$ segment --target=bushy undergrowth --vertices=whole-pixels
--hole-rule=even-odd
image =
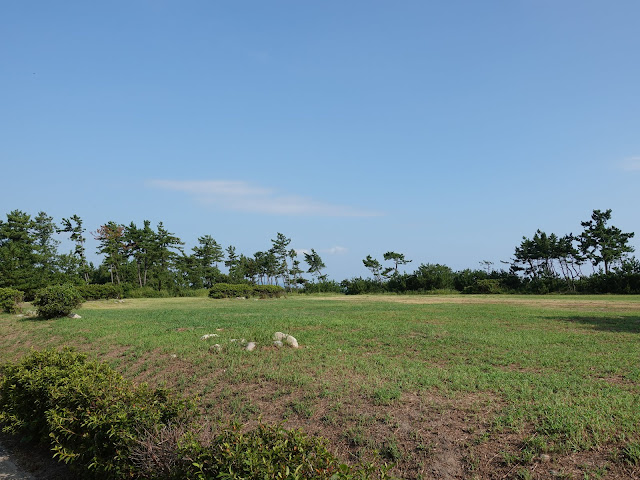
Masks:
[[[386,468],[378,469],[371,465],[353,467],[341,463],[328,449],[324,440],[307,436],[301,431],[263,425],[245,433],[236,425],[212,430],[198,427],[198,415],[194,403],[178,396],[165,389],[152,389],[145,385],[134,385],[104,363],[88,361],[86,355],[65,347],[62,351],[50,350],[31,353],[16,364],[3,365],[0,380],[0,419],[4,431],[49,444],[58,459],[70,464],[82,472],[84,478],[116,479],[262,479],[266,478],[299,479],[355,479],[386,478]]]
[[[0,311],[7,313],[18,313],[22,310],[20,305],[24,298],[24,292],[16,289],[10,288],[0,288]]]
[[[212,286],[209,292],[209,297],[215,299],[245,297],[252,297],[257,296],[261,298],[278,298],[284,295],[285,291],[282,287],[274,285],[262,285],[240,284],[234,284],[220,283]]]
[[[123,290],[122,286],[111,284],[85,284],[83,285],[76,285],[75,288],[86,301],[93,300],[110,299],[121,298],[123,295]]]
[[[44,288],[38,291],[33,302],[39,316],[47,319],[66,316],[72,312],[72,310],[82,304],[83,298],[74,286],[68,285],[52,285]]]

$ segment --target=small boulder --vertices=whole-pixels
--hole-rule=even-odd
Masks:
[[[284,347],[283,346],[283,342],[279,340],[277,340],[273,342],[273,345],[278,348]]]
[[[201,337],[201,340],[206,340],[210,338],[217,337],[220,335],[216,334],[206,334]]]
[[[275,332],[273,336],[273,340],[276,341],[280,341],[284,340],[287,336],[287,334],[280,332]]]
[[[254,342],[250,342],[246,345],[245,350],[247,351],[251,351],[255,350],[256,346],[256,343]]]
[[[77,319],[83,318],[79,315],[73,313],[68,315],[68,318]]]
[[[287,335],[285,339],[285,342],[293,348],[298,348],[299,346],[296,338],[290,335]]]

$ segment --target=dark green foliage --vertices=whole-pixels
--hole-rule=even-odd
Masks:
[[[340,283],[332,280],[322,280],[317,282],[306,282],[303,289],[303,293],[344,293]]]
[[[230,480],[255,479],[351,479],[387,478],[386,469],[377,469],[372,465],[352,467],[342,463],[327,449],[326,442],[321,439],[308,436],[299,430],[286,430],[278,426],[261,425],[256,429],[245,433],[241,432],[239,426],[225,429],[214,437],[210,444],[204,445],[194,442],[183,453],[184,457],[194,459],[186,469],[173,478],[196,478],[205,480],[222,479]]]
[[[437,264],[421,264],[418,268],[407,280],[407,289],[414,291],[445,290],[450,290],[454,289],[454,274],[451,268],[445,265]]]
[[[369,278],[365,279],[361,277],[357,277],[350,279],[346,279],[341,282],[340,286],[343,292],[348,295],[353,295],[377,293],[382,293],[386,291],[385,284]],[[394,280],[393,278],[390,282]]]
[[[193,415],[195,407],[190,403],[172,396],[166,389],[151,389],[145,385],[134,386],[105,364],[87,361],[86,356],[67,348],[61,351],[47,350],[30,354],[17,364],[4,365],[0,385],[0,421],[4,423],[4,431],[49,443],[57,458],[63,461],[83,468],[95,478],[130,478],[135,471],[129,456],[140,429],[151,428],[157,424],[165,424]]]
[[[477,280],[475,284],[468,286],[463,289],[462,293],[469,294],[497,294],[504,293],[499,280],[495,279],[480,279],[482,280]]]
[[[124,290],[122,286],[113,284],[87,284],[73,286],[83,298],[88,301],[89,300],[114,299],[122,297]]]
[[[232,284],[220,283],[212,286],[209,292],[209,297],[215,299],[257,296],[261,298],[277,298],[284,295],[285,291],[282,287],[275,285],[262,285],[240,284]]]
[[[44,288],[38,291],[33,302],[39,316],[47,319],[66,316],[72,312],[72,310],[82,304],[83,299],[79,292],[71,285],[66,284],[64,285],[52,285]]]
[[[0,311],[7,313],[18,313],[22,310],[20,305],[24,298],[24,292],[11,288],[0,288]]]
[[[634,233],[624,233],[618,228],[614,226],[607,226],[607,222],[611,219],[611,214],[612,210],[609,209],[603,212],[599,210],[594,210],[590,220],[581,223],[584,230],[578,239],[580,251],[589,259],[590,259],[595,267],[602,263],[604,267],[604,273],[609,273],[612,264],[618,262],[623,259],[626,254],[634,251],[633,247],[628,244],[629,240],[634,237]]]

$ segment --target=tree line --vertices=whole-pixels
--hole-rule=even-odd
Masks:
[[[628,241],[635,236],[633,232],[626,233],[609,223],[612,216],[612,210],[594,210],[589,219],[580,223],[583,231],[578,234],[548,234],[538,229],[531,238],[523,237],[521,243],[515,247],[513,256],[506,269],[493,269],[493,262],[481,260],[482,269],[454,271],[446,265],[434,264],[422,264],[412,273],[399,273],[398,267],[412,262],[397,252],[386,252],[383,256],[384,260],[391,263],[384,266],[376,259],[369,255],[361,262],[372,273],[370,278],[359,277],[341,282],[342,289],[348,293],[396,292],[401,293],[416,291],[455,290],[465,293],[544,293],[557,292],[580,293],[640,293],[640,262],[634,257],[629,256],[634,250]],[[591,271],[582,270],[591,266]]]
[[[300,288],[309,282],[306,273],[316,282],[326,282],[325,265],[320,256],[314,249],[302,254],[303,265],[296,250],[289,248],[291,239],[278,232],[269,248],[250,255],[240,254],[232,244],[225,249],[210,235],[201,236],[191,252],[185,252],[183,241],[160,222],[154,228],[147,219],[139,226],[132,222],[127,225],[109,221],[93,231],[87,232],[82,219],[77,215],[62,219],[59,224],[43,211],[32,217],[19,209],[6,214],[6,220],[0,220],[0,288],[9,287],[23,291],[29,299],[38,289],[51,284],[69,283],[102,284],[108,283],[134,288],[164,291],[176,294],[183,290],[208,288],[217,283],[279,284],[288,289]],[[102,262],[97,266],[87,260],[86,245],[88,234],[98,242],[97,253],[102,256]],[[73,246],[69,253],[59,253],[59,235],[67,235]],[[224,266],[227,272],[220,270]]]
[[[516,247],[508,268],[494,269],[491,261],[481,261],[482,268],[456,271],[445,265],[422,263],[412,273],[401,271],[413,261],[400,252],[388,251],[383,254],[383,263],[369,254],[362,262],[372,275],[366,278],[356,277],[339,282],[327,280],[324,261],[314,249],[300,256],[290,245],[292,239],[278,232],[268,248],[250,255],[240,254],[232,244],[224,248],[210,235],[198,236],[198,244],[189,252],[185,252],[183,241],[160,222],[154,228],[147,219],[140,226],[132,222],[126,225],[110,221],[88,233],[78,214],[63,219],[58,223],[44,211],[32,216],[18,209],[6,214],[6,220],[0,220],[0,286],[22,290],[29,299],[43,286],[62,283],[119,285],[123,288],[162,292],[176,295],[189,290],[208,289],[218,283],[266,285],[279,284],[288,290],[341,292],[349,294],[387,292],[401,293],[455,290],[466,293],[497,293],[506,292],[529,293],[565,292],[604,293],[640,293],[640,261],[628,255],[634,251],[629,241],[634,235],[609,224],[612,214],[611,210],[594,210],[589,220],[581,222],[582,230],[579,234],[548,234],[538,229],[531,238],[524,237]],[[97,266],[87,260],[86,245],[88,234],[98,242],[97,252],[103,261]],[[59,253],[60,235],[67,236],[73,247],[68,253]],[[590,266],[592,271],[584,272]]]

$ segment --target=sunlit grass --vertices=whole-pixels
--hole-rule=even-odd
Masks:
[[[605,445],[627,445],[629,439],[640,439],[640,296],[530,297],[418,297],[378,296],[353,298],[295,296],[277,300],[212,300],[205,298],[145,299],[89,302],[77,311],[83,319],[37,320],[1,315],[0,360],[14,360],[32,348],[70,344],[103,358],[132,378],[165,383],[206,398],[211,406],[217,403],[212,397],[242,419],[261,414],[260,407],[240,393],[246,385],[274,384],[273,401],[283,400],[285,414],[308,420],[319,414],[319,403],[364,402],[382,410],[408,396],[431,392],[453,399],[471,394],[486,394],[487,401],[495,402],[491,420],[494,431],[526,431],[537,440],[526,447],[537,452],[579,451]],[[346,424],[344,437],[353,443],[366,427],[341,419],[338,407],[317,419],[329,426]],[[277,330],[295,335],[302,349],[272,348],[272,336]],[[259,349],[248,353],[231,339],[257,342]],[[386,445],[388,455],[398,453],[394,442]],[[217,355],[209,350],[214,342],[223,346]],[[217,338],[201,340],[202,334],[217,333]]]

